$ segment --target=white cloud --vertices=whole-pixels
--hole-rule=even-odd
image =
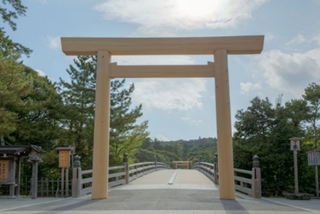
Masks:
[[[61,47],[61,43],[60,38],[58,35],[57,37],[47,36],[47,41],[50,43],[48,44],[50,48],[55,49],[60,49]]]
[[[240,83],[240,89],[241,89],[240,93],[243,94],[247,94],[251,91],[253,90],[257,90],[261,89],[261,87],[260,83],[257,83],[248,82],[244,83]]]
[[[312,41],[315,41],[320,47],[320,32],[318,35],[312,38]],[[319,1],[320,3],[320,0]]]
[[[306,38],[302,35],[297,35],[297,36],[293,38],[293,39],[286,43],[287,46],[301,44],[306,42]]]
[[[199,120],[201,119],[197,120],[193,119],[187,116],[186,116],[182,118],[181,119],[186,122],[197,126],[203,123],[203,120]]]
[[[44,73],[46,72],[43,72],[43,71],[39,69],[35,69],[36,73],[37,71],[39,75],[43,77],[48,76]]]
[[[145,108],[155,108],[165,110],[189,110],[195,108],[202,108],[202,93],[206,92],[206,79],[196,79],[184,78],[182,79],[143,79],[135,82],[135,89],[132,96],[134,102],[138,104],[142,103]],[[112,58],[112,62],[116,62],[120,65],[162,65],[164,64],[169,65],[190,64],[194,64],[194,59],[189,56],[116,56]]]
[[[320,79],[319,72],[320,74],[320,44],[316,45],[313,45],[311,49],[300,53],[295,52],[291,53],[285,53],[279,50],[273,50],[264,52],[256,57],[258,60],[259,66],[262,71],[256,71],[256,77],[260,79],[265,79],[265,83],[272,88],[280,91],[281,92],[288,92],[294,95],[300,96],[306,86],[310,83],[319,81]],[[316,38],[313,38],[309,41],[317,41]],[[295,41],[301,41],[304,39],[298,39]],[[300,38],[304,38],[302,35]]]
[[[267,33],[265,36],[265,41],[270,41],[274,39],[274,35],[270,33]]]
[[[202,108],[202,94],[206,92],[206,79],[186,79],[144,79],[135,83],[135,90],[133,94],[132,98],[135,103],[142,103],[143,106],[147,108],[155,108],[165,110],[180,110],[184,111],[196,108]]]
[[[149,35],[151,34],[156,35],[168,35],[178,30],[185,30],[204,29],[209,28],[213,29],[220,28],[234,28],[242,22],[251,18],[252,16],[252,12],[268,0],[239,0],[235,1],[231,0],[196,0],[141,0],[106,0],[104,3],[96,5],[94,9],[102,13],[104,18],[110,20],[116,20],[122,22],[127,22],[139,25],[139,32]]]

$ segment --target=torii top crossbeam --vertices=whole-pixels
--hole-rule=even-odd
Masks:
[[[264,36],[234,36],[232,37],[200,37],[178,38],[91,38],[63,37],[61,38],[62,50],[66,55],[96,55],[98,51],[103,50],[107,51],[112,55],[208,55],[208,54],[212,55],[216,50],[220,49],[227,50],[227,54],[260,54],[263,48]]]

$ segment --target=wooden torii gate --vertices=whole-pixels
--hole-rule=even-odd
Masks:
[[[230,107],[228,64],[227,58],[229,54],[260,54],[263,48],[264,36],[236,36],[232,37],[204,37],[182,38],[71,38],[61,37],[62,51],[67,55],[97,55],[96,100],[94,134],[93,169],[92,194],[92,199],[102,199],[108,197],[108,176],[109,154],[109,138],[110,118],[110,83],[111,78],[177,78],[186,77],[191,78],[195,77],[210,78],[215,78],[216,111],[217,123],[218,153],[220,197],[223,199],[235,200],[235,193],[233,163],[232,130],[231,124]],[[207,65],[155,65],[151,66],[147,65],[135,66],[131,65],[121,66],[111,62],[111,55],[214,55],[214,63],[209,61]]]
[[[174,166],[175,164],[175,169],[179,168],[177,167],[180,166],[185,166],[187,170],[188,168],[189,170],[190,165],[190,161],[173,161]]]

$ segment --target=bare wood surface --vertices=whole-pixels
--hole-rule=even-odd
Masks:
[[[214,77],[214,63],[208,61],[208,65],[156,65],[146,66],[148,65],[140,66],[135,66],[137,65],[132,66],[122,65],[120,66],[115,63],[110,64],[110,71],[111,69],[110,76],[112,78],[193,78],[200,77],[207,78]]]
[[[227,50],[228,54],[260,54],[263,48],[264,36],[260,35],[256,36],[242,36],[220,37],[200,37],[178,38],[91,38],[69,37],[61,37],[62,51],[67,55],[96,55],[98,51],[107,51],[112,55],[199,55],[212,55],[216,50],[221,49]]]

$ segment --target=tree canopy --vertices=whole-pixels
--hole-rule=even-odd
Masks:
[[[314,177],[313,167],[308,166],[306,152],[317,148],[318,143],[320,95],[320,85],[311,82],[305,90],[305,94],[303,94],[302,99],[294,99],[282,105],[281,95],[276,103],[272,104],[268,98],[263,99],[256,97],[251,101],[251,105],[245,110],[237,110],[235,126],[236,131],[233,136],[235,167],[240,168],[251,169],[252,165],[252,157],[257,154],[260,158],[260,164],[263,182],[262,187],[264,196],[275,195],[282,195],[282,191],[293,192],[294,186],[293,159],[292,151],[290,151],[290,146],[289,139],[297,136],[303,138],[301,149],[298,153],[299,183],[300,192],[314,193]]]

